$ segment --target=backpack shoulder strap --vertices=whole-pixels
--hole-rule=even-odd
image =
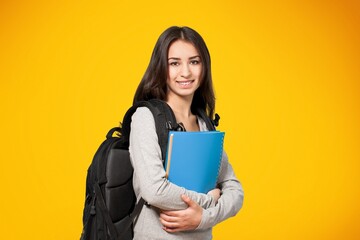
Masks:
[[[174,114],[169,105],[165,102],[161,100],[156,99],[152,99],[148,101],[141,101],[134,104],[126,113],[123,120],[122,124],[122,128],[121,132],[125,142],[129,143],[130,130],[131,124],[131,118],[134,113],[138,107],[146,107],[150,110],[153,115],[155,122],[156,130],[158,137],[159,144],[161,148],[162,158],[165,159],[166,150],[168,138],[168,132],[176,127],[177,127],[176,119]]]
[[[169,105],[165,102],[161,100],[155,99],[151,100],[147,102],[153,107],[148,108],[152,111],[155,120],[156,130],[158,137],[160,148],[161,146],[162,159],[165,160],[166,155],[166,151],[168,140],[168,135],[169,131],[175,129],[178,125],[174,114],[172,110]]]
[[[215,114],[215,118],[214,120],[210,119],[210,118],[203,109],[198,109],[197,108],[196,113],[200,118],[204,120],[209,131],[215,131],[217,126],[219,125],[220,116],[217,114]]]

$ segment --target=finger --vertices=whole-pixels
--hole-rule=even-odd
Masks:
[[[189,206],[193,206],[195,203],[191,198],[184,194],[182,194],[181,197],[184,202]]]
[[[162,223],[163,228],[175,229],[180,227],[179,223],[175,222],[169,222],[165,220],[160,218],[160,220],[159,218],[161,225]]]
[[[177,217],[181,214],[178,214],[181,212],[179,211],[162,211],[161,214],[164,214],[168,216]]]
[[[168,222],[174,222],[178,221],[178,217],[176,217],[162,213],[160,213],[160,218]]]
[[[163,227],[163,231],[164,230],[169,233],[174,233],[182,231],[181,229],[177,228],[169,228]]]

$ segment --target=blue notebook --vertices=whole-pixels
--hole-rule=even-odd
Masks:
[[[165,163],[165,168],[168,180],[177,185],[196,192],[205,193],[215,188],[219,172],[222,157],[224,137],[225,133],[217,131],[191,132],[180,132],[170,131],[167,149],[167,155]]]

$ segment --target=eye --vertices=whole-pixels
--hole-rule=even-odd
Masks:
[[[169,62],[169,65],[172,66],[178,66],[179,64],[179,62],[175,61],[171,62]]]
[[[190,64],[195,65],[201,64],[200,63],[200,61],[198,60],[194,60],[190,61]]]

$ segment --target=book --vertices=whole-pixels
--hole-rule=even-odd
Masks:
[[[215,188],[221,164],[223,150],[223,146],[225,133],[218,131],[190,132],[182,132],[170,131],[165,164],[166,175],[169,181],[181,187],[201,193],[206,193]]]

